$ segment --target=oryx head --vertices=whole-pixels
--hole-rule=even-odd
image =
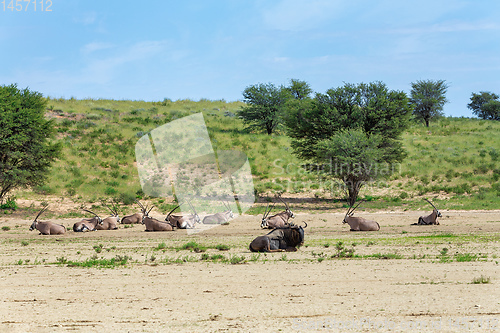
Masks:
[[[36,229],[36,225],[38,222],[37,220],[40,215],[48,208],[48,205],[42,208],[42,209],[37,215],[34,220],[29,229],[31,231],[35,229]]]
[[[437,214],[437,217],[442,217],[442,215],[438,209],[427,199],[424,198],[425,202],[426,201],[433,207]]]
[[[261,224],[261,228],[266,228],[267,226],[267,219],[272,209],[273,209],[275,205],[273,202],[273,206],[268,210],[269,206],[269,202],[268,205],[267,205],[264,213],[262,219]]]
[[[355,210],[364,200],[362,200],[353,208],[352,204],[351,206],[350,206],[346,214],[342,223],[347,223],[346,219],[348,218],[346,217],[352,217],[353,214]]]
[[[285,203],[286,210],[285,208],[285,212],[289,215],[290,218],[294,218],[295,216],[294,214],[290,209],[288,205],[281,197],[282,196],[278,196],[278,198],[284,205]]]
[[[222,201],[222,202],[226,208],[228,213],[229,213],[228,217],[231,219],[234,218],[234,213],[233,213],[229,203],[227,203],[224,201]]]
[[[201,220],[194,207],[191,203],[190,200],[187,200],[187,202],[191,209],[194,216],[195,222],[196,223],[201,223]]]
[[[141,223],[144,224],[144,220],[146,217],[150,217],[149,216],[150,211],[155,207],[154,205],[148,210],[147,211],[147,206],[145,207]]]

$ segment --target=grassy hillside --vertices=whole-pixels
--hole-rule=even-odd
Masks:
[[[142,135],[163,124],[193,113],[203,112],[214,149],[236,149],[244,152],[250,160],[256,193],[262,196],[284,190],[286,196],[321,199],[331,207],[342,207],[343,192],[337,181],[326,180],[317,174],[305,172],[300,166],[301,162],[293,155],[289,140],[286,136],[245,133],[243,122],[234,115],[243,104],[239,102],[212,101],[204,100],[196,102],[188,100],[156,102],[100,100],[49,99],[46,116],[55,120],[59,138],[64,144],[62,158],[54,165],[48,184],[30,191],[17,192],[17,198],[41,198],[45,196],[72,197],[74,201],[93,203],[103,198],[116,197],[128,203],[142,192],[134,162],[134,145]],[[359,195],[367,200],[366,207],[381,208],[400,206],[410,209],[425,206],[422,197],[432,198],[444,209],[500,209],[500,122],[471,119],[444,118],[427,128],[420,124],[414,124],[404,135],[404,145],[408,152],[408,157],[389,178],[364,187]],[[160,209],[167,210],[170,206],[164,205]],[[165,199],[157,199],[161,205]]]

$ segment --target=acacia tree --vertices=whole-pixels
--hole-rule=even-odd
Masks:
[[[317,166],[313,168],[328,176],[342,180],[345,186],[350,204],[354,204],[363,185],[372,180],[388,175],[394,171],[393,165],[402,161],[406,155],[399,137],[407,126],[412,109],[405,92],[390,91],[381,81],[367,84],[348,84],[334,89],[330,89],[324,94],[316,94],[316,98],[304,101],[294,100],[288,103],[288,110],[284,118],[288,134],[292,139],[292,145],[297,156],[305,161]]]
[[[291,79],[290,84],[287,88],[295,99],[299,100],[303,100],[309,98],[313,91],[312,90],[309,84],[305,81],[303,81],[295,79]]]
[[[51,163],[60,155],[61,145],[50,140],[54,135],[53,122],[44,118],[46,102],[42,95],[27,88],[21,90],[15,85],[0,86],[0,203],[12,189],[42,185],[46,179]]]
[[[498,95],[490,92],[480,92],[480,94],[472,93],[471,99],[471,103],[466,106],[473,111],[472,112],[480,118],[488,120],[500,120],[500,101]]]
[[[419,80],[410,84],[412,87],[410,100],[415,106],[413,113],[416,117],[424,120],[427,128],[428,127],[430,120],[443,115],[442,111],[444,104],[448,102],[445,96],[448,86],[444,80]]]
[[[247,105],[238,112],[238,115],[243,118],[244,122],[249,125],[248,128],[261,131],[264,128],[268,135],[271,135],[278,125],[281,123],[280,118],[281,113],[285,105],[287,100],[291,98],[291,92],[283,86],[277,87],[271,83],[264,84],[260,83],[246,88],[243,93],[244,101]]]

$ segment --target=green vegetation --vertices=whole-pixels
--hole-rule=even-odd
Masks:
[[[411,83],[412,88],[410,100],[415,106],[413,113],[416,118],[424,120],[427,128],[429,126],[430,121],[443,116],[442,111],[444,104],[448,102],[445,96],[448,86],[444,80],[418,80]]]
[[[44,117],[46,101],[40,93],[31,91],[27,88],[21,90],[16,85],[0,86],[0,205],[8,193],[15,189],[37,186],[43,186],[50,171],[50,166],[58,156],[61,148],[60,143],[51,141],[55,133],[52,121],[48,120]]]
[[[478,95],[477,93],[472,93],[471,102],[466,106],[476,115],[480,118],[490,120],[500,120],[500,103],[499,96],[494,93],[481,91]]]
[[[312,163],[311,168],[328,178],[338,179],[344,184],[350,205],[354,205],[362,186],[371,181],[387,177],[395,171],[394,164],[399,164],[405,156],[401,140],[402,133],[409,125],[411,106],[405,92],[391,91],[383,82],[374,82],[367,84],[345,84],[341,87],[330,89],[324,94],[316,94],[316,98],[289,102],[287,111],[284,117],[288,135],[292,138],[294,153],[305,162]]]
[[[140,136],[165,123],[196,112],[203,112],[214,149],[226,150],[233,149],[242,151],[248,156],[253,176],[256,195],[263,196],[285,191],[288,195],[304,194],[316,200],[325,200],[325,204],[332,208],[342,208],[344,196],[341,184],[316,172],[306,172],[297,157],[293,155],[289,138],[275,133],[271,135],[247,132],[243,120],[233,116],[244,104],[240,102],[211,101],[203,100],[197,102],[188,100],[156,102],[99,100],[50,99],[49,104],[52,108],[46,111],[46,117],[53,119],[58,138],[63,144],[61,158],[53,164],[46,185],[33,187],[34,191],[17,191],[16,196],[23,199],[38,199],[44,201],[46,196],[71,196],[74,201],[84,204],[98,204],[102,198],[116,197],[120,202],[133,204],[132,198],[139,198],[143,196],[134,162],[134,146]],[[400,207],[404,209],[419,209],[429,205],[420,199],[441,194],[439,199],[431,199],[439,209],[497,209],[500,204],[500,148],[500,122],[462,118],[442,118],[431,123],[429,129],[420,123],[414,123],[402,134],[402,143],[408,155],[391,176],[366,185],[361,195],[366,209],[385,209],[389,207]],[[156,206],[159,211],[166,214],[172,207],[165,203]],[[265,207],[255,206],[247,213],[260,214]],[[314,210],[295,204],[294,210]]]

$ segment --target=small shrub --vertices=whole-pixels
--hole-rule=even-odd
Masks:
[[[491,281],[490,277],[486,277],[482,275],[478,278],[474,278],[472,281],[472,284],[487,284],[491,283]]]
[[[217,244],[215,248],[221,251],[226,251],[230,249],[231,248],[227,245],[221,244]]]
[[[121,193],[119,196],[119,200],[125,205],[130,205],[134,203],[136,198],[132,193],[127,192],[125,193]]]
[[[166,243],[164,242],[161,243],[160,242],[156,248],[156,250],[163,250],[167,248]]]
[[[8,226],[3,226],[2,229],[4,231],[9,231],[11,228]]]
[[[25,240],[23,240],[22,242],[21,240],[21,245],[24,246],[28,246],[29,244],[29,242]]]
[[[115,188],[111,187],[107,187],[104,191],[105,194],[108,195],[113,195],[117,194],[117,190]]]
[[[465,262],[476,261],[478,258],[479,257],[475,254],[467,253],[461,254],[457,253],[456,255],[455,253],[455,260],[458,262]]]
[[[103,248],[103,244],[98,244],[100,245],[94,245],[93,248],[94,249],[96,253],[101,253]]]
[[[245,262],[245,256],[242,255],[242,256],[235,255],[231,257],[229,261],[232,264],[240,264]]]
[[[193,241],[190,241],[182,246],[181,249],[186,250],[193,250],[193,251],[198,253],[200,252],[204,252],[206,251],[206,247],[200,245]]]
[[[18,207],[16,202],[15,201],[15,197],[10,197],[8,198],[7,198],[6,202],[0,205],[0,209],[7,209],[16,210]]]

